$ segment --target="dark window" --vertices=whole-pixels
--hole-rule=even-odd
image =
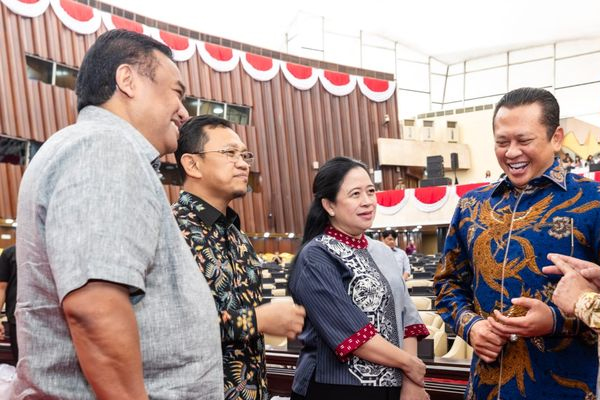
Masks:
[[[225,106],[224,103],[215,102],[202,100],[201,102],[200,109],[200,113],[198,114],[208,114],[215,115],[220,117],[224,117]]]
[[[29,79],[41,81],[48,84],[52,84],[53,62],[44,60],[33,56],[26,55],[27,75]]]
[[[58,64],[56,65],[55,80],[55,85],[66,88],[74,90],[78,71],[75,69]]]
[[[171,163],[160,163],[160,178],[162,183],[167,185],[182,186],[182,178],[179,171],[177,164]]]
[[[227,114],[226,119],[236,124],[245,125],[249,125],[250,113],[250,108],[241,106],[227,105]]]
[[[194,116],[199,115],[198,112],[200,101],[198,98],[194,98],[189,96],[184,98],[183,102],[184,106],[189,114],[190,116]]]

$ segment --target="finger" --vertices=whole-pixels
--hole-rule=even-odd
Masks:
[[[497,310],[494,310],[494,317],[496,324],[493,326],[497,329],[500,329],[503,333],[505,327],[507,326],[512,328],[513,322],[516,319],[513,317],[507,317],[501,313]]]
[[[556,265],[557,261],[562,263],[562,265],[568,265],[572,269],[577,271],[588,268],[596,268],[600,267],[597,264],[587,261],[572,257],[560,254],[550,253],[547,258]]]
[[[498,356],[490,356],[486,354],[478,353],[477,353],[480,359],[487,363],[491,363],[495,361],[497,357]]]
[[[496,321],[490,316],[489,321],[494,333],[495,337],[489,339],[490,342],[494,344],[499,346],[503,345],[508,338],[512,332],[511,328],[504,325]]]
[[[599,279],[600,277],[600,268],[596,267],[591,267],[593,268],[588,268],[580,270],[580,274],[586,278],[587,279]]]
[[[549,266],[546,266],[542,268],[542,272],[545,274],[546,274],[553,275],[551,274],[560,275],[558,274],[562,275],[562,273],[559,268],[553,265]]]
[[[303,306],[295,305],[294,310],[296,314],[302,317],[304,317],[306,314],[305,308]]]
[[[521,306],[525,308],[530,309],[536,306],[538,306],[541,301],[537,299],[533,298],[525,297],[517,297],[519,298],[515,298],[511,299],[511,304]]]

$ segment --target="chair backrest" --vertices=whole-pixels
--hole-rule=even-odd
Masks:
[[[431,310],[432,303],[430,298],[425,297],[421,296],[411,296],[411,299],[415,305],[418,311],[419,310]]]
[[[441,357],[443,358],[457,360],[470,360],[472,356],[472,349],[460,336],[456,336],[453,344],[449,351],[445,355]]]
[[[431,287],[433,286],[433,282],[432,280],[420,279],[414,279],[406,281],[406,284],[407,288],[422,287]]]

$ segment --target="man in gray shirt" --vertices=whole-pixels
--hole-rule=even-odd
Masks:
[[[35,156],[23,177],[19,194],[17,243],[18,271],[17,320],[20,354],[12,399],[223,399],[223,387],[218,318],[210,291],[179,231],[156,171],[158,156],[175,151],[179,125],[189,117],[181,102],[185,89],[169,48],[146,36],[122,30],[113,30],[102,35],[87,52],[78,75],[76,88],[79,113],[78,122],[54,134]]]
[[[382,234],[382,242],[386,244],[392,251],[395,259],[400,267],[403,279],[406,280],[410,277],[411,273],[411,268],[410,261],[405,251],[401,249],[396,246],[397,237],[397,233],[392,230],[385,230]]]

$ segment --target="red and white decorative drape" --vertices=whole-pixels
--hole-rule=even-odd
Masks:
[[[413,207],[422,212],[431,213],[438,211],[452,198],[457,199],[463,196],[469,191],[486,184],[486,183],[469,184],[452,186],[437,186],[411,189],[383,191],[377,193],[377,197],[378,207],[377,212],[385,215],[393,215],[397,213],[406,206]]]
[[[64,25],[75,32],[85,35],[96,32],[103,22],[106,29],[125,29],[149,35],[172,48],[175,61],[185,61],[191,58],[197,51],[204,62],[217,72],[230,72],[240,64],[253,79],[260,81],[269,81],[277,76],[280,70],[291,85],[300,90],[308,90],[314,87],[319,79],[326,91],[338,96],[345,96],[353,92],[357,86],[366,97],[375,102],[387,101],[395,91],[395,82],[358,76],[285,62],[272,58],[245,52],[192,39],[144,25],[137,22],[103,12],[87,5],[70,0],[0,0],[4,4],[13,12],[24,17],[38,17],[51,8]]]

